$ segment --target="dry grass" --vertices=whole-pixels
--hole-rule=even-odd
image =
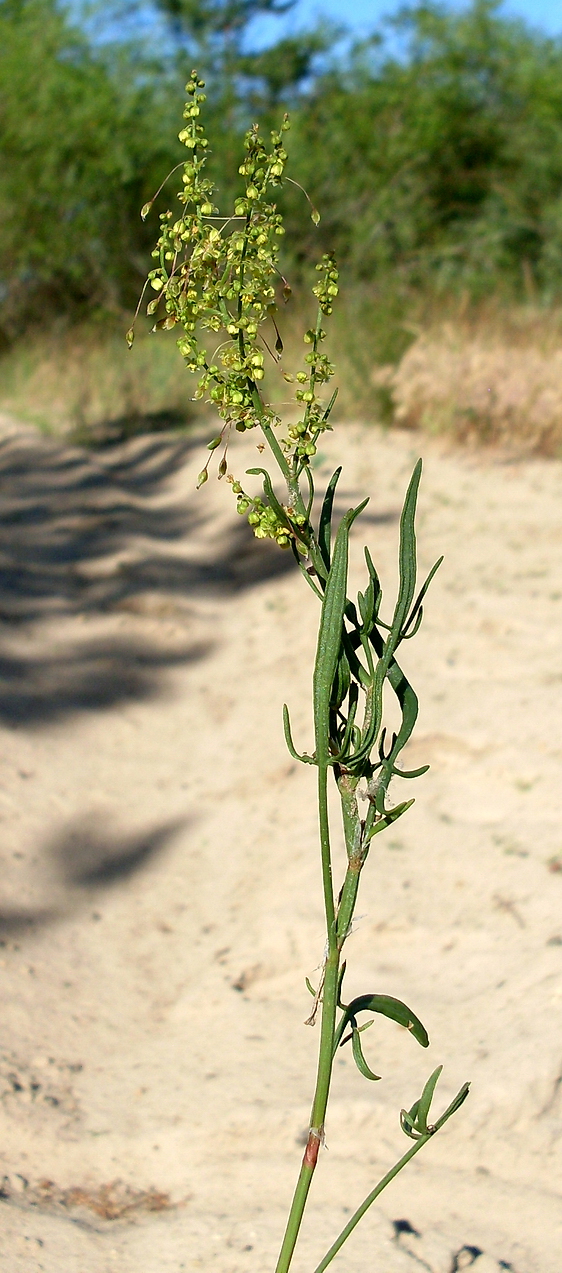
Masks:
[[[356,310],[348,299],[334,316],[330,346],[338,366],[339,397],[334,418],[367,418],[446,435],[458,442],[500,446],[521,454],[562,455],[562,312],[529,306],[510,309],[500,303],[467,314],[461,309],[436,312],[434,305],[419,306],[420,322],[410,328],[415,338],[398,363],[372,368],[381,351],[379,307],[362,310],[362,327],[357,338]],[[43,431],[87,443],[119,439],[141,431],[188,426],[201,420],[208,409],[191,399],[196,385],[177,352],[173,333],[154,336],[141,330],[131,351],[127,350],[122,331],[108,331],[92,325],[81,329],[34,337],[5,354],[0,365],[0,411],[39,426]],[[298,298],[280,317],[285,344],[280,367],[269,370],[265,387],[282,415],[289,409],[293,390],[283,379],[281,368],[294,372],[303,364],[302,330],[312,321],[308,307]],[[386,324],[400,329],[396,315]]]
[[[179,356],[174,341],[162,333],[157,337],[142,332],[129,352],[122,331],[107,331],[91,326],[29,339],[21,342],[4,355],[1,365],[0,409],[51,434],[68,436],[81,441],[104,441],[127,436],[144,428],[158,428],[191,423],[196,417],[195,404],[191,401],[194,385]]]
[[[562,335],[560,314],[523,311],[509,315],[481,315],[479,321],[460,318],[435,325],[419,334],[396,368],[381,369],[374,374],[374,384],[385,384],[393,395],[395,423],[445,435],[461,442],[498,445],[523,454],[561,455],[562,451]]]

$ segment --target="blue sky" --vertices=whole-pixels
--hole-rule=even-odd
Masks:
[[[289,16],[284,19],[260,19],[254,24],[252,32],[253,43],[266,43],[280,34],[281,30],[312,25],[318,16],[325,16],[344,23],[359,35],[365,35],[376,26],[382,17],[396,11],[402,4],[396,0],[299,0]],[[530,24],[552,35],[562,35],[562,0],[504,0],[500,12],[505,15],[522,17]],[[451,7],[463,8],[462,3],[452,2]]]

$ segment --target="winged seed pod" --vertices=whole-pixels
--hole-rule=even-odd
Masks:
[[[373,839],[406,813],[413,801],[388,802],[392,779],[417,779],[428,766],[408,772],[398,768],[399,756],[412,734],[418,714],[418,699],[397,658],[402,642],[414,637],[422,621],[425,596],[440,558],[417,593],[415,518],[422,462],[416,464],[404,501],[400,524],[398,593],[390,622],[381,617],[383,593],[370,552],[365,548],[366,582],[355,603],[348,595],[349,534],[368,501],[349,509],[333,527],[334,498],[341,469],[336,469],[324,493],[318,518],[315,514],[315,478],[311,463],[321,433],[329,428],[337,391],[322,397],[335,369],[323,349],[326,322],[338,293],[338,269],[330,251],[320,257],[313,293],[317,304],[316,320],[304,333],[304,363],[293,373],[280,366],[283,346],[277,315],[292,293],[278,266],[279,244],[284,231],[274,196],[285,180],[287,116],[265,143],[256,124],[246,133],[239,173],[244,183],[231,211],[219,212],[214,184],[206,174],[209,149],[201,119],[205,85],[194,70],[186,87],[185,123],[179,135],[187,150],[176,211],[163,212],[147,285],[157,294],[146,305],[149,316],[160,312],[153,330],[178,328],[178,350],[197,381],[195,396],[215,408],[222,427],[208,444],[209,457],[197,480],[198,488],[207,481],[214,454],[222,447],[217,477],[227,474],[227,454],[232,432],[258,429],[273,466],[247,470],[263,479],[263,496],[251,496],[230,472],[228,477],[240,514],[246,517],[257,538],[271,538],[283,549],[291,548],[302,575],[322,605],[312,682],[313,750],[299,753],[293,741],[288,709],[283,710],[286,743],[293,758],[316,768],[319,834],[327,944],[318,988],[306,984],[315,1001],[308,1022],[321,1018],[318,1062],[307,1143],[275,1273],[288,1273],[324,1134],[335,1053],[349,1042],[359,1074],[369,1081],[379,1080],[363,1053],[363,1033],[381,1016],[399,1024],[425,1049],[430,1044],[426,1028],[403,1001],[378,993],[364,993],[346,1004],[342,999],[345,964],[341,956],[352,926],[361,878]],[[323,1273],[378,1194],[459,1108],[468,1093],[467,1083],[436,1123],[427,1122],[441,1066],[436,1068],[410,1111],[401,1111],[400,1126],[413,1143],[365,1199],[316,1268]],[[328,794],[328,781],[336,782],[348,860],[343,880],[334,891]],[[294,385],[294,421],[285,427],[262,391],[267,356],[285,382]],[[383,722],[387,693],[395,696],[401,720],[398,729],[389,736]],[[155,200],[148,201],[140,212],[144,219]],[[364,817],[359,810],[359,795],[367,802]],[[130,348],[133,340],[133,326],[126,335]],[[311,204],[314,225],[320,216]]]

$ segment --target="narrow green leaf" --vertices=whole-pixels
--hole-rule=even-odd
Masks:
[[[393,772],[396,776],[406,779],[414,779],[428,772],[430,768],[429,763],[414,770],[403,770],[396,767]]]
[[[363,1076],[370,1080],[375,1081],[379,1080],[381,1076],[376,1075],[369,1067],[363,1055],[359,1028],[353,1028],[352,1033],[352,1050],[354,1059],[358,1069]]]
[[[283,722],[285,739],[287,747],[291,756],[296,760],[302,763],[315,764],[315,759],[305,753],[301,755],[295,749],[292,737],[288,707],[285,703],[283,706]]]
[[[406,634],[416,614],[420,610],[423,601],[433,578],[445,558],[442,555],[435,563],[431,569],[415,601],[410,615],[404,628],[404,634]]]
[[[403,1109],[400,1112],[400,1124],[402,1129],[407,1136],[414,1140],[419,1140],[419,1134],[415,1130],[415,1124],[419,1102],[417,1100],[410,1111]]]
[[[461,1106],[468,1096],[470,1088],[470,1083],[466,1082],[461,1088],[454,1099],[443,1114],[436,1122],[434,1126],[435,1131],[438,1131]]]
[[[312,985],[308,977],[305,977],[305,981],[307,988],[314,999],[316,996],[316,991]]]
[[[387,651],[393,653],[401,638],[404,625],[414,596],[417,570],[416,556],[415,518],[417,498],[422,469],[422,462],[420,458],[414,469],[405,498],[400,521],[399,566],[399,589],[390,632],[387,644]]]
[[[376,834],[385,829],[394,822],[414,804],[413,798],[396,806],[392,809],[385,811],[384,815],[376,822],[369,836],[369,842]]]
[[[318,533],[318,542],[322,557],[328,570],[330,566],[331,552],[331,523],[335,490],[342,470],[340,466],[332,476],[326,490],[320,515]]]
[[[402,1001],[390,996],[365,994],[356,998],[348,1005],[338,1027],[336,1037],[338,1047],[347,1025],[355,1019],[359,1013],[364,1011],[379,1013],[396,1022],[410,1031],[421,1046],[425,1047],[429,1046],[429,1038],[423,1025],[419,1019]]]
[[[313,691],[316,761],[320,767],[329,765],[330,701],[342,639],[343,621],[346,603],[349,534],[351,526],[368,501],[364,500],[357,508],[349,510],[341,520],[336,537],[333,555],[323,599],[313,679]]]
[[[336,387],[333,392],[326,408],[323,414],[322,419],[322,423],[325,424],[329,418],[339,392],[338,388]],[[328,427],[331,429],[331,426]]]
[[[415,1122],[415,1129],[422,1134],[426,1134],[428,1130],[428,1126],[427,1121],[436,1085],[442,1072],[443,1066],[439,1065],[426,1082],[419,1102],[417,1116]]]
[[[351,683],[351,673],[348,660],[346,656],[345,651],[341,648],[338,660],[332,688],[330,704],[333,710],[339,708],[349,692]]]
[[[345,974],[346,968],[346,963],[345,959],[342,963],[339,975],[337,991],[337,1004],[339,1008],[344,1009],[345,1005],[341,1001],[341,997],[343,982]]]

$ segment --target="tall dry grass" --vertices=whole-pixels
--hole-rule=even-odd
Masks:
[[[419,429],[463,443],[500,446],[522,454],[562,455],[562,311],[528,306],[509,309],[504,303],[468,312],[420,305],[417,324],[409,323],[410,345],[397,363],[379,365],[382,345],[378,309],[363,306],[361,331],[351,321],[357,314],[347,300],[334,316],[334,330],[343,347],[338,358],[339,395],[335,418],[360,418]],[[195,383],[178,356],[173,332],[157,339],[141,328],[132,350],[127,349],[121,329],[108,332],[93,325],[33,337],[16,345],[0,359],[0,410],[50,433],[84,443],[98,444],[142,431],[196,425],[207,412],[204,404],[193,402]],[[281,365],[289,371],[298,369],[305,351],[298,329],[306,308],[299,299],[281,315],[285,344]],[[278,368],[268,371],[267,391],[282,415],[290,390]],[[395,343],[405,345],[403,325]],[[387,325],[400,323],[395,314]]]
[[[192,400],[194,385],[178,354],[174,340],[157,339],[141,331],[132,350],[128,350],[124,338],[125,322],[122,330],[106,331],[94,325],[29,337],[13,346],[0,360],[0,410],[38,427],[44,432],[86,443],[106,442],[149,429],[191,425],[200,414]]]
[[[457,441],[500,446],[521,454],[562,455],[562,317],[559,312],[523,310],[444,320],[421,331],[396,368],[378,369],[374,374],[375,384],[385,384],[392,396],[394,421],[401,425],[451,437]]]

